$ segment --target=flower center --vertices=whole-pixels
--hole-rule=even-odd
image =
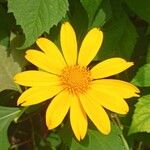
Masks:
[[[60,77],[61,81],[61,85],[62,85],[64,89],[66,89],[70,92],[74,94],[82,93],[86,92],[90,85],[92,78],[91,79],[91,74],[88,68],[84,67],[80,67],[79,65],[74,65],[76,66],[68,66],[63,69],[61,74]]]

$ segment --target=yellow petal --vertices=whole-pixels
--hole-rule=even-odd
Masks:
[[[102,78],[111,76],[119,73],[122,72],[127,69],[133,65],[133,62],[128,62],[121,58],[110,58],[112,59],[108,59],[98,64],[94,67],[91,70],[92,76],[94,79],[98,78]]]
[[[60,38],[62,50],[66,61],[68,65],[74,65],[76,64],[77,54],[77,46],[76,35],[73,28],[72,27],[68,22],[65,22],[61,27]]]
[[[70,113],[70,120],[72,129],[76,137],[79,141],[85,137],[87,130],[87,118],[85,113],[77,97],[76,96],[72,96],[71,102]]]
[[[111,79],[102,79],[100,80],[96,80],[92,82],[93,85],[95,89],[105,91],[108,93],[111,92],[109,93],[113,92],[111,93],[121,96],[123,98],[140,97],[138,96],[140,95],[136,94],[140,92],[138,88],[131,84],[127,82],[119,80]]]
[[[108,116],[103,108],[99,105],[98,105],[92,100],[91,100],[90,96],[89,98],[87,94],[86,96],[84,95],[80,95],[80,97],[81,103],[84,109],[88,116],[98,129],[100,131],[104,134],[109,134],[110,132],[110,121],[108,117]]]
[[[101,46],[103,39],[103,35],[102,30],[101,32],[98,28],[94,28],[90,30],[85,37],[81,45],[81,47],[79,51],[78,64],[82,66],[87,66],[92,60],[96,55],[98,51]]]
[[[55,97],[49,105],[46,112],[46,124],[48,128],[48,129],[52,129],[56,127],[62,122],[68,111],[69,110],[71,97],[69,93],[65,91],[63,91]]]
[[[17,102],[17,105],[26,106],[37,104],[42,102],[53,97],[54,96],[62,90],[61,87],[57,86],[54,86],[50,87],[33,87],[28,89],[24,92],[22,94],[19,98]]]
[[[25,86],[36,86],[40,87],[41,86],[45,86],[58,85],[60,83],[59,78],[59,77],[53,74],[47,73],[48,72],[38,71],[32,70],[30,71],[26,71],[19,73],[14,76],[14,81],[19,84]]]
[[[64,65],[63,63],[61,64],[58,63],[58,59],[60,58],[55,59],[55,61],[52,57],[54,56],[50,57],[47,57],[49,56],[44,53],[36,50],[28,50],[26,53],[25,58],[30,62],[39,68],[48,72],[50,72],[56,74],[60,74],[61,70],[63,69]]]
[[[96,103],[98,104],[96,105],[101,105],[106,108],[114,112],[121,114],[126,114],[129,110],[128,104],[118,95],[117,95],[111,91],[106,91],[102,89],[97,89],[93,86],[95,85],[93,85],[90,90],[89,90],[87,94],[88,94],[89,98],[90,96],[92,100]]]
[[[55,72],[56,73],[60,71],[60,70],[66,66],[65,60],[64,59],[61,53],[55,44],[51,41],[45,38],[38,38],[36,42],[38,46],[39,46],[42,51],[44,51],[50,62],[50,64],[53,68]]]

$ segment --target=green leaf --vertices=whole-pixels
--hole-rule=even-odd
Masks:
[[[92,27],[99,26],[101,27],[102,26],[112,17],[112,12],[110,2],[109,0],[104,0],[101,5],[101,6],[97,12],[93,20]]]
[[[138,0],[126,0],[126,2],[131,9],[139,16],[143,19],[150,23],[150,11],[149,7],[150,5],[150,1],[148,0],[142,0],[144,1]]]
[[[131,59],[129,58],[132,56],[135,46],[135,45],[137,41],[138,35],[136,31],[135,27],[131,22],[127,16],[126,15],[125,22],[124,32],[118,44],[117,48],[118,54],[120,53],[119,57],[120,56],[123,57],[127,59]]]
[[[60,20],[64,17],[65,17],[66,12],[68,9],[68,1],[66,0],[29,0],[9,0],[8,3],[8,8],[9,12],[13,12],[16,19],[18,25],[21,25],[22,28],[26,38],[25,42],[22,48],[28,47],[28,46],[32,45],[37,38],[44,32],[49,32],[50,28],[55,25],[57,25]]]
[[[42,149],[40,150],[44,149],[45,150],[47,148],[48,150],[51,146],[53,148],[51,149],[56,149],[60,144],[61,146],[61,140],[58,134],[56,134],[52,132],[52,133],[49,134],[46,139],[42,139],[40,142],[40,146],[38,146]]]
[[[5,47],[0,45],[0,71],[1,69],[0,76],[0,91],[2,91],[6,89],[10,89],[19,90],[19,87],[14,83],[13,78],[13,77],[16,73],[21,72],[21,68],[18,62],[15,61],[11,54],[7,53],[7,51]]]
[[[23,43],[24,41],[24,36],[21,34],[17,34],[11,33],[10,38],[10,42],[8,50],[10,52],[12,56],[16,63],[17,62],[18,62],[20,67],[24,69],[25,65],[27,64],[27,60],[25,58],[25,51],[26,51],[25,49],[20,51],[16,48],[20,47]]]
[[[112,13],[111,11],[111,7],[109,1],[107,0],[104,1],[100,0],[93,0],[95,1],[87,0],[81,0],[81,2],[83,6],[87,13],[89,22],[89,27],[99,26],[103,26],[111,17]]]
[[[52,148],[53,147],[57,147],[61,144],[61,140],[58,134],[52,133],[50,134],[49,134],[46,140],[47,142],[51,143]]]
[[[101,59],[105,59],[113,57],[122,57],[128,59],[130,59],[131,55],[132,55],[137,38],[137,33],[135,28],[126,14],[122,6],[122,1],[120,0],[117,1],[110,1],[109,0],[112,13],[112,16],[110,20],[106,22],[106,23],[103,28],[104,36],[103,44],[102,45],[101,49],[98,54],[96,58],[96,59],[100,60]]]
[[[7,133],[8,128],[10,124],[17,116],[20,112],[21,111],[17,108],[8,107],[4,107],[0,106],[0,149],[3,150],[7,150],[9,146],[8,138]]]
[[[99,8],[101,4],[102,0],[91,0],[93,1],[89,0],[80,0],[88,15],[89,20],[89,24],[92,24],[93,21]]]
[[[98,54],[98,59],[100,58],[105,59],[113,57],[122,57],[128,59],[130,58],[134,50],[135,45],[137,40],[137,36],[138,36],[135,28],[127,16],[124,14],[123,16],[118,19],[116,21],[116,19],[111,22],[104,27],[104,39],[102,47],[99,53]]]
[[[129,131],[130,135],[131,133],[142,132],[146,132],[150,133],[150,95],[145,95],[147,96],[144,96],[140,98],[139,99],[135,107],[136,107],[134,113],[132,123]]]
[[[40,141],[37,142],[37,149],[40,150],[51,150],[49,149],[56,150],[61,144],[61,140],[58,134],[52,132],[45,138],[41,138]]]
[[[135,77],[133,78],[132,83],[138,86],[143,87],[149,87],[150,85],[150,64],[146,64],[140,68],[139,69]]]
[[[112,126],[112,130],[110,134],[108,135],[104,135],[100,133],[100,132],[95,129],[89,129],[85,138],[81,141],[80,142],[76,140],[72,134],[71,128],[69,131],[71,132],[67,133],[68,129],[63,128],[60,134],[62,138],[63,142],[63,144],[67,145],[71,150],[105,150],[128,150],[127,145],[125,143],[124,139],[120,130],[116,126]]]
[[[100,57],[104,59],[112,57],[117,56],[118,50],[116,48],[120,40],[123,35],[124,29],[124,18],[121,17],[119,20],[110,22],[107,26],[107,27],[104,28],[104,38],[102,47],[99,53],[98,52],[98,57]]]

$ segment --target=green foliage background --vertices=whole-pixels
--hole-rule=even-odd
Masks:
[[[21,150],[25,149],[30,150],[34,149],[41,150],[57,150],[55,149],[66,150],[70,149],[73,150],[146,150],[150,149],[150,64],[150,1],[146,0],[140,1],[142,0],[0,0],[0,150],[8,150],[6,149]],[[67,117],[61,127],[59,127],[52,131],[48,131],[45,125],[45,110],[47,106],[47,102],[37,105],[25,108],[17,108],[16,101],[23,89],[14,83],[12,79],[15,74],[24,70],[35,68],[24,59],[24,53],[28,48],[35,47],[35,41],[40,36],[49,38],[59,46],[59,32],[61,23],[67,20],[70,22],[76,31],[79,46],[86,32],[93,27],[100,27],[104,34],[104,39],[102,47],[96,57],[94,61],[100,61],[107,58],[116,57],[121,57],[127,60],[133,61],[135,64],[133,68],[127,72],[121,74],[116,77],[133,83],[141,89],[141,96],[139,99],[135,99],[128,101],[131,110],[127,116],[120,116],[110,113],[112,124],[112,132],[107,136],[103,135],[95,129],[91,123],[90,123],[88,132],[84,140],[80,142],[76,141],[69,124]]]

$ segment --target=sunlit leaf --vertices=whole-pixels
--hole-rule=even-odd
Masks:
[[[4,107],[0,106],[0,149],[3,150],[7,150],[9,146],[8,138],[8,134],[7,131],[9,126],[12,121],[16,118],[20,111],[18,108],[6,107]]]
[[[18,90],[18,86],[14,83],[13,78],[13,77],[16,73],[21,72],[21,68],[18,62],[15,61],[11,54],[7,53],[7,51],[5,47],[4,46],[0,46],[0,91],[7,89],[11,89]]]
[[[150,133],[150,95],[145,95],[147,96],[144,96],[140,98],[139,99],[135,107],[136,107],[135,110],[133,117],[132,123],[130,128],[129,133],[143,132],[147,132]]]
[[[29,0],[31,1],[23,0],[9,0],[8,3],[9,12],[13,12],[16,19],[17,24],[21,26],[25,35],[26,39],[24,44],[23,47],[27,47],[33,44],[38,37],[39,36],[45,31],[45,32],[49,32],[50,28],[54,25],[57,25],[60,20],[64,17],[65,17],[66,12],[68,9],[68,1],[66,0]]]
[[[135,77],[133,78],[132,83],[138,86],[145,87],[149,87],[150,85],[150,64],[146,64],[140,68],[137,73]]]

